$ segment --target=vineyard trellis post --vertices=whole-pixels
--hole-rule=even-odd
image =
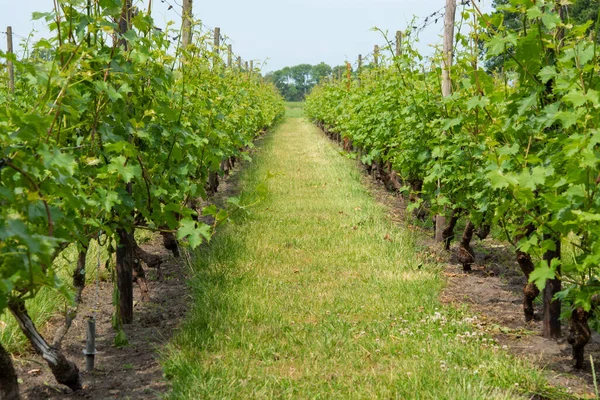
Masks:
[[[214,34],[213,49],[214,55],[213,68],[216,68],[219,62],[220,48],[220,36],[221,36],[219,27],[215,27],[214,30]]]
[[[379,63],[379,46],[375,44],[373,53],[374,61],[374,66],[377,67],[378,67]]]
[[[237,64],[238,70],[241,70],[242,66],[242,61],[241,56],[238,56],[237,59]]]
[[[182,11],[182,47],[185,48],[191,43],[192,39],[192,6],[193,0],[183,0]]]
[[[8,82],[9,92],[13,93],[15,89],[14,74],[14,65],[12,61],[7,61]],[[6,31],[7,37],[7,54],[13,54],[13,38],[12,27],[8,26]]]
[[[560,319],[561,309],[561,301],[554,298],[556,294],[562,290],[562,285],[560,275],[560,265],[556,267],[556,277],[552,279],[547,280],[543,292],[543,337],[549,339],[560,339],[561,335],[561,323]],[[561,240],[551,234],[544,234],[543,239],[554,242],[555,249],[547,250],[543,255],[543,260],[547,262],[548,266],[552,265],[553,260],[560,260],[561,256]],[[556,41],[556,47],[547,51],[555,53],[553,58],[560,54],[560,47],[564,38],[564,28],[561,26],[557,26],[555,35]],[[566,12],[560,1],[555,1],[555,7],[557,7],[559,16],[562,22],[565,22]],[[547,82],[546,91],[543,92],[542,96],[551,97],[554,84],[554,79]],[[543,100],[550,102],[551,100],[548,98]]]
[[[397,31],[396,34],[396,56],[399,57],[401,56],[402,52],[402,33],[401,31]]]
[[[350,92],[351,82],[351,66],[350,62],[346,62],[347,68],[347,91]]]
[[[450,96],[452,91],[451,82],[451,69],[453,54],[454,28],[455,23],[456,1],[454,0],[446,0],[444,27],[443,47],[442,84],[442,93],[443,97]],[[445,241],[443,233],[446,223],[446,215],[438,214],[435,218],[435,224],[436,228],[435,235],[435,239],[437,242],[441,242]],[[440,182],[438,182],[438,187],[440,186]]]
[[[230,68],[232,68],[232,56],[233,58],[232,46],[233,45],[229,44],[227,49],[228,49],[227,63],[227,67]]]
[[[129,324],[133,322],[133,273],[134,253],[133,234],[127,231],[126,227],[119,227],[116,231],[117,236],[116,265],[118,295],[118,316],[121,323],[125,324]],[[118,27],[120,35],[124,35],[129,28],[132,5],[132,0],[125,0],[121,14]],[[119,40],[119,45],[124,47],[126,51],[128,46],[126,39],[122,36]],[[127,192],[131,194],[133,190],[131,181],[126,186]],[[134,139],[130,136],[130,140]]]
[[[357,76],[357,81],[359,87],[361,84],[361,76],[360,78],[362,67],[362,54],[359,54],[358,57]]]

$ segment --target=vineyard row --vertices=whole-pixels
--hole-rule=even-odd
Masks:
[[[273,125],[283,113],[283,101],[272,85],[264,83],[257,70],[233,66],[230,46],[226,64],[220,55],[219,33],[213,38],[203,34],[187,9],[182,29],[157,29],[150,14],[132,6],[131,0],[60,0],[52,12],[33,14],[49,23],[53,37],[34,43],[23,60],[10,53],[0,55],[14,72],[14,85],[9,74],[3,76],[0,94],[0,314],[9,309],[36,352],[46,360],[58,382],[76,390],[81,388],[81,378],[77,366],[63,355],[59,346],[75,317],[85,283],[85,260],[92,241],[108,243],[116,255],[117,305],[114,324],[118,331],[133,318],[132,277],[143,280],[144,274],[139,259],[151,266],[161,261],[137,246],[134,235],[136,228],[162,233],[166,247],[178,255],[180,240],[193,248],[210,239],[216,227],[229,217],[228,211],[211,206],[198,211],[198,202],[217,190],[219,176],[227,173],[259,134]],[[52,343],[40,334],[27,312],[26,300],[33,299],[44,286],[69,298],[71,306]],[[17,380],[10,357],[0,343],[0,398],[18,398]],[[65,249],[77,247],[78,260],[72,271],[73,283],[60,280],[54,262]],[[201,213],[216,220],[212,226],[201,221]],[[232,201],[232,207],[244,208],[244,203]]]
[[[410,31],[398,36],[395,50],[391,42],[374,52],[374,62],[353,71],[348,63],[348,76],[324,83],[314,89],[306,103],[307,114],[349,150],[357,151],[363,163],[380,175],[390,188],[405,195],[416,216],[434,216],[441,241],[448,250],[459,218],[465,219],[465,228],[455,251],[465,271],[470,271],[476,257],[470,243],[474,235],[487,237],[491,227],[514,247],[516,260],[528,281],[524,289],[523,309],[526,322],[534,319],[534,300],[543,291],[543,336],[555,339],[561,337],[561,319],[569,319],[569,340],[577,369],[584,365],[584,348],[591,336],[591,327],[598,327],[600,256],[600,123],[599,70],[597,49],[599,24],[592,21],[579,25],[568,19],[568,7],[563,1],[511,1],[493,14],[482,14],[476,5],[464,5],[459,15],[461,26],[471,25],[470,33],[454,33],[454,14],[447,5],[444,52],[438,49],[430,64],[416,51]],[[509,27],[503,19],[513,14],[520,27]],[[384,59],[386,49],[394,54]]]

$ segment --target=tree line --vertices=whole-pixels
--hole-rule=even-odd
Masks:
[[[295,66],[285,67],[283,69],[267,73],[264,78],[275,85],[286,101],[303,101],[305,97],[312,89],[316,85],[325,79],[328,79],[333,76],[337,76],[346,71],[346,65],[332,67],[323,62],[315,65],[305,64],[300,64]]]

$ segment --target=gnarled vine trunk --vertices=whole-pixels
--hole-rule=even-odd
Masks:
[[[11,301],[9,304],[9,309],[19,324],[21,330],[27,338],[35,351],[46,361],[58,383],[65,385],[75,391],[82,388],[81,378],[77,366],[66,358],[59,349],[50,346],[37,330],[27,312],[24,302],[20,301]]]
[[[157,274],[160,278],[160,268],[161,260],[158,255],[151,254],[142,249],[136,242],[134,237],[132,237],[133,241],[135,259],[134,259],[132,275],[134,281],[138,283],[141,293],[142,301],[150,301],[148,282],[142,265],[140,261],[144,262],[148,267],[157,269]]]
[[[88,247],[86,247],[79,251],[76,266],[72,275],[73,281],[73,285],[75,289],[75,297],[74,301],[75,303],[73,307],[69,307],[66,313],[64,323],[57,330],[53,339],[52,346],[56,348],[60,348],[61,342],[69,330],[73,322],[77,316],[78,308],[81,301],[83,289],[85,288],[85,282],[86,280],[85,271]]]
[[[463,267],[464,272],[471,271],[471,267],[475,260],[475,255],[470,245],[475,229],[475,225],[471,221],[467,221],[459,246],[457,250],[457,256]]]
[[[442,237],[444,242],[444,246],[445,250],[449,250],[451,241],[455,238],[454,230],[456,225],[460,217],[462,210],[456,209],[452,211],[451,218],[447,220],[447,223],[442,233]]]
[[[583,367],[584,359],[584,349],[591,337],[591,330],[588,324],[588,320],[591,313],[585,311],[582,307],[578,307],[573,312],[569,321],[570,333],[568,339],[568,343],[572,346],[572,350],[575,368],[580,369]]]
[[[483,240],[487,238],[490,233],[491,229],[491,228],[490,224],[482,223],[476,231],[475,235],[476,234],[480,240]]]
[[[20,399],[17,375],[10,355],[0,343],[0,400],[18,400]]]
[[[560,321],[561,307],[561,301],[553,297],[562,290],[562,285],[561,280],[557,277],[560,276],[560,267],[557,267],[556,274],[557,278],[547,280],[546,283],[543,294],[544,314],[543,323],[543,337],[550,339],[559,339],[561,336],[561,325]],[[554,238],[549,235],[544,235],[544,240],[554,240],[555,250],[549,250],[543,255],[543,259],[550,265],[554,259],[560,259],[561,249],[561,245],[560,240]]]
[[[534,283],[529,282],[529,278],[535,267],[530,255],[521,251],[517,247],[516,254],[516,260],[523,273],[527,280],[527,282],[523,289],[523,309],[525,321],[528,322],[533,321],[534,317],[534,308],[533,303],[535,299],[539,295],[540,291]],[[516,245],[522,239],[530,236],[536,228],[531,224],[525,228],[525,232],[516,236],[515,241]]]
[[[133,236],[124,229],[117,229],[118,242],[116,252],[116,262],[117,284],[119,295],[118,315],[122,324],[127,324],[132,323],[133,319],[133,279],[134,257],[135,250]]]
[[[180,255],[179,249],[176,237],[175,236],[172,232],[161,232],[161,235],[163,239],[163,245],[166,249],[171,251],[174,257],[178,258]]]

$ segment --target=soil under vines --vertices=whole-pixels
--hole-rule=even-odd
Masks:
[[[28,354],[17,356],[14,361],[19,377],[22,381],[20,385],[21,394],[24,399],[103,399],[118,398],[143,399],[154,398],[168,389],[168,383],[163,377],[162,369],[158,361],[158,351],[162,345],[168,341],[187,310],[189,301],[185,294],[187,270],[182,258],[175,258],[163,247],[161,238],[157,237],[140,247],[151,253],[160,255],[163,261],[161,267],[162,278],[158,282],[155,270],[146,270],[149,283],[150,301],[142,303],[139,287],[134,283],[134,323],[123,326],[130,344],[117,349],[113,344],[115,333],[111,323],[111,316],[114,310],[112,300],[113,282],[99,282],[98,308],[96,312],[97,350],[95,371],[85,373],[85,359],[83,353],[86,337],[86,317],[93,315],[96,304],[96,284],[89,284],[84,290],[82,303],[77,317],[62,344],[65,356],[76,363],[81,372],[84,385],[81,391],[73,392],[66,387],[58,384],[44,361],[36,355]],[[54,332],[52,321],[45,331]]]

